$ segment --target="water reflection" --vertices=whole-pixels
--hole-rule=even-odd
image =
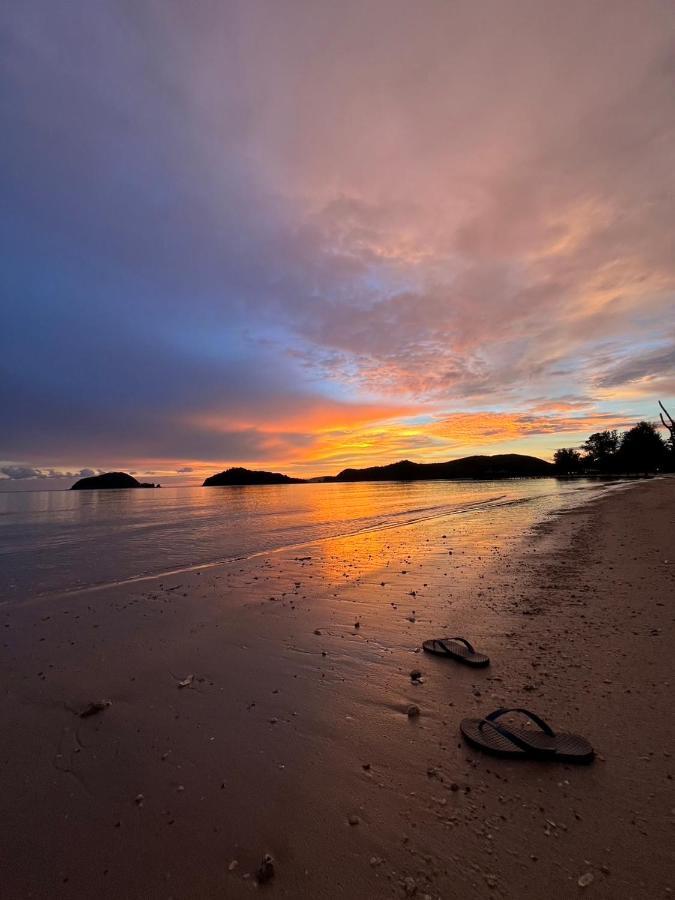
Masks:
[[[492,482],[430,482],[284,485],[223,488],[187,488],[169,487],[154,491],[29,492],[0,494],[0,556],[2,563],[0,594],[4,599],[133,577],[331,538],[339,544],[348,535],[366,532],[369,551],[374,558],[384,553],[393,527],[428,522],[457,512],[478,541],[486,528],[504,531],[519,528],[547,511],[576,502],[580,492],[588,491],[592,484],[545,479]]]

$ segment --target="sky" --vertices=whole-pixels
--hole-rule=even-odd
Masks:
[[[0,10],[0,100],[4,133],[0,142],[0,488],[66,486],[80,473],[118,469],[192,483],[233,464],[310,476],[401,459],[442,460],[480,452],[524,452],[550,459],[556,447],[578,445],[590,432],[658,419],[658,398],[675,414],[675,100],[675,17],[670,0],[440,0],[232,0],[5,0]]]

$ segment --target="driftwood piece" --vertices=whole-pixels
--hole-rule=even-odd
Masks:
[[[675,450],[675,422],[662,403],[658,401],[660,407],[662,411],[660,415],[661,422],[664,428],[669,432],[669,436],[668,440],[674,452]],[[668,422],[664,416],[664,412],[667,418]]]

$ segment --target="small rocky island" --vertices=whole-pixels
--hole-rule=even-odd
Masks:
[[[254,471],[239,467],[235,467],[206,478],[202,486],[262,485],[269,484],[281,484],[304,483],[304,479],[294,478],[283,474],[263,471]]]
[[[126,473],[120,472],[110,472],[87,477],[81,479],[71,486],[71,490],[125,489],[136,488],[159,488],[160,484],[146,483],[139,482],[136,478]]]

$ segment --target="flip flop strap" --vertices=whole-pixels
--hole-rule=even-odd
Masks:
[[[478,727],[482,728],[484,725],[488,725],[516,746],[528,754],[535,755],[547,756],[555,754],[555,748],[544,748],[536,747],[512,732],[504,726],[488,718],[481,719]]]
[[[503,715],[514,712],[520,713],[526,716],[537,724],[545,734],[551,737],[555,736],[553,729],[540,717],[531,711],[524,708],[498,708],[486,716],[484,719],[493,723],[497,719]]]
[[[471,653],[475,653],[475,649],[468,640],[460,636],[456,636],[456,637],[441,639],[441,643],[443,644],[448,641],[457,641],[463,643]]]

